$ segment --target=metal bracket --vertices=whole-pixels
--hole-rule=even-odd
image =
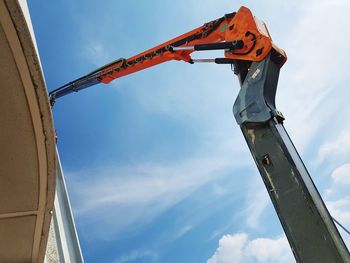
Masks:
[[[280,68],[270,59],[271,53],[267,58],[260,62],[253,62],[242,83],[240,91],[233,107],[233,112],[237,122],[240,125],[247,122],[253,122],[258,123],[265,122],[273,118],[275,118],[277,122],[283,122],[284,118],[281,112],[276,109],[275,102],[275,97]]]

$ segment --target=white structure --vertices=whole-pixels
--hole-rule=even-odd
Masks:
[[[46,263],[56,262],[58,258],[60,263],[83,263],[84,261],[82,255],[71,208],[67,191],[63,172],[58,153],[57,156],[58,165],[57,170],[56,187],[55,204],[54,202],[53,224],[54,228],[50,231],[51,240],[49,237],[48,247],[46,255]]]

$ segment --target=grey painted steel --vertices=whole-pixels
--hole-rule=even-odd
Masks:
[[[57,247],[59,259],[59,263],[82,263],[84,262],[79,242],[72,212],[70,204],[66,186],[63,172],[58,153],[57,151],[58,169],[57,173],[56,190],[56,196],[55,200],[53,217],[54,223],[54,227],[56,238]]]
[[[273,62],[271,61],[270,56],[261,62],[252,64],[248,73],[244,80],[241,79],[241,89],[233,107],[233,112],[236,120],[239,125],[245,122],[262,123],[266,122],[272,118],[275,117],[283,119],[282,114],[276,110],[275,103],[275,95],[278,81],[279,71],[279,67]]]
[[[297,262],[306,263],[350,263],[350,255],[322,199],[297,151],[282,124],[282,115],[275,109],[275,95],[278,81],[279,67],[268,57],[264,61],[252,64],[250,71],[246,71],[247,76],[241,78],[241,89],[233,108],[234,114],[237,122],[240,126],[269,194],[291,247]]]

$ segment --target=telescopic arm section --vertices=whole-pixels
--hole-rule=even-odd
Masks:
[[[50,98],[52,105],[56,99],[72,92],[76,92],[80,90],[99,83],[108,83],[113,80],[162,63],[167,61],[176,60],[181,60],[189,63],[202,62],[214,62],[218,64],[235,64],[235,61],[244,61],[251,62],[262,61],[274,48],[277,62],[281,67],[286,60],[286,56],[285,52],[274,45],[265,24],[257,18],[253,16],[250,10],[245,7],[241,7],[238,11],[224,16],[213,21],[206,23],[202,26],[153,48],[127,59],[123,58],[117,60],[94,71],[80,78],[66,84],[50,92]],[[224,57],[220,58],[196,60],[191,58],[191,53],[195,51],[204,51],[207,50],[224,50]]]

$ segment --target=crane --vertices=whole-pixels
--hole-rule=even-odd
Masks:
[[[241,129],[273,204],[297,262],[306,263],[318,263],[322,262],[333,263],[350,263],[350,254],[304,164],[283,125],[284,117],[282,113],[276,109],[275,97],[280,69],[287,60],[286,53],[274,44],[265,23],[253,15],[249,9],[242,6],[239,10],[207,23],[202,26],[130,58],[121,58],[95,70],[50,92],[49,96],[52,107],[57,99],[70,93],[79,91],[99,83],[108,83],[116,79],[165,62],[173,60],[184,61],[190,64],[208,62],[231,65],[238,78],[241,88],[233,106],[233,113],[237,122]],[[191,52],[206,50],[224,50],[223,58],[201,59],[192,59]]]
[[[248,8],[243,7],[237,12],[231,13],[215,20],[204,24],[204,25],[164,43],[141,53],[127,59],[121,58],[95,70],[84,76],[68,83],[50,92],[51,104],[58,98],[73,92],[77,92],[84,89],[99,83],[103,83],[107,84],[113,80],[159,64],[167,61],[176,60],[181,60],[192,64],[198,62],[213,62],[219,64],[235,64],[235,61],[260,61],[264,59],[272,49],[277,51],[280,60],[279,64],[282,65],[286,60],[286,56],[285,52],[274,45],[264,23],[257,18],[253,16]],[[206,60],[200,60],[192,59],[190,54],[195,51],[204,51],[207,50],[225,50],[225,57]]]

